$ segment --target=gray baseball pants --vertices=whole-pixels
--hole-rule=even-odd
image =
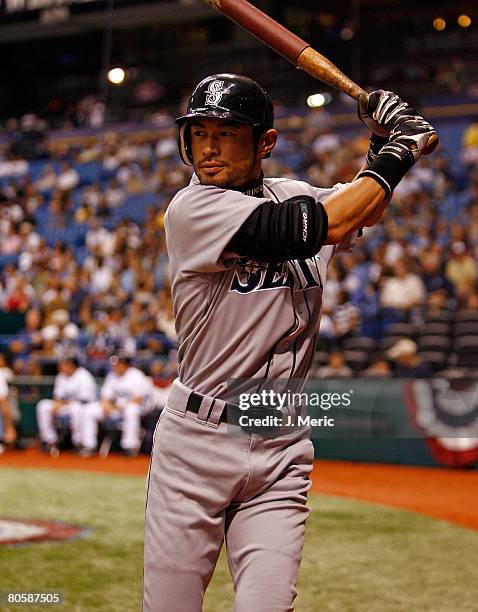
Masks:
[[[227,547],[227,557],[235,592],[234,612],[284,612],[292,610],[304,539],[305,523],[310,511],[306,505],[314,453],[312,443],[304,430],[269,438],[240,432],[220,421],[225,402],[204,396],[198,415],[185,410],[190,390],[176,380],[156,428],[148,479],[145,524],[143,612],[201,612],[205,590],[210,582],[224,539]]]

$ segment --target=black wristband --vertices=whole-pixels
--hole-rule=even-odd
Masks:
[[[387,198],[391,196],[392,192],[406,173],[413,165],[415,161],[412,152],[405,146],[398,143],[390,143],[384,146],[374,161],[363,171],[358,176],[358,178],[365,176],[375,179],[385,190]]]
[[[376,158],[380,152],[384,145],[388,144],[388,138],[379,135],[374,133],[372,133],[369,147],[366,158],[367,165],[371,166],[370,165]]]

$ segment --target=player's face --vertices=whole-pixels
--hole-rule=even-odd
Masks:
[[[119,376],[123,376],[123,374],[127,371],[128,367],[129,367],[127,363],[121,361],[115,364],[114,364],[112,368],[115,373]]]
[[[194,169],[201,183],[205,185],[212,185],[222,187],[240,187],[258,179],[261,173],[261,157],[254,143],[254,126],[219,119],[199,118],[191,122],[191,140]]]
[[[71,376],[74,372],[76,368],[71,362],[60,362],[58,366],[59,372],[67,376]]]

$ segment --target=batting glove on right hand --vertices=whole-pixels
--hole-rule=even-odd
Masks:
[[[402,100],[398,95],[391,91],[377,90],[369,94],[364,93],[359,96],[358,103],[358,117],[374,134],[388,138],[399,117],[403,115],[409,115],[413,116],[417,115],[416,111],[407,103]]]

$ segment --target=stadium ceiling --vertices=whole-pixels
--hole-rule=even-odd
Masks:
[[[151,25],[198,21],[204,19],[223,19],[218,13],[210,8],[200,0],[0,0],[0,43],[74,35],[80,35],[85,32],[104,29],[106,24],[110,24],[109,12],[111,8],[111,25],[113,29],[125,29]],[[446,0],[423,0],[418,4],[413,0],[320,0],[296,0],[291,4],[287,4],[282,0],[252,0],[252,3],[282,22],[286,13],[294,10],[314,14],[324,13],[351,18],[357,15],[357,11],[376,12],[386,16],[388,10],[403,13],[405,19],[409,11],[424,15],[432,11],[445,14],[452,10],[456,12],[459,8],[472,14],[476,13],[476,0],[460,0],[456,3],[451,3]]]
[[[87,0],[0,0],[0,43],[82,34],[87,31],[102,30],[109,19],[108,10],[112,5],[111,18],[113,28],[129,28],[151,24],[164,24],[218,17],[221,16],[198,0],[185,2],[178,0],[149,1],[127,0],[103,1]]]

